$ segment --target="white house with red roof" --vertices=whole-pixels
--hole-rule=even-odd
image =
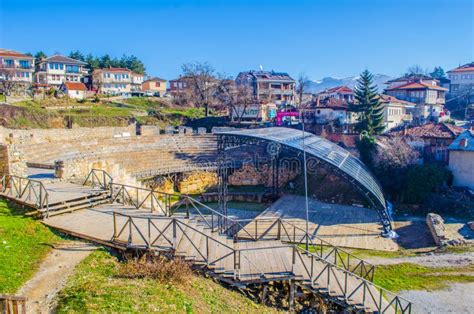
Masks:
[[[383,115],[384,119],[385,131],[388,131],[392,129],[403,125],[407,125],[411,123],[413,119],[413,112],[417,104],[398,99],[395,97],[383,94],[381,94],[380,99],[383,109]]]
[[[0,81],[9,81],[17,83],[18,91],[23,90],[24,91],[26,87],[31,85],[33,79],[34,65],[34,57],[26,55],[22,53],[16,51],[0,48]]]
[[[57,54],[42,60],[36,65],[36,69],[34,81],[35,86],[41,88],[41,87],[45,88],[52,87],[59,88],[64,82],[81,82],[83,78],[88,72],[86,62],[81,61],[68,57]]]
[[[75,99],[84,99],[87,88],[85,84],[80,82],[66,82],[62,84],[61,89],[68,97]]]
[[[107,67],[109,68],[98,69],[94,70],[92,75],[93,85],[94,89],[103,94],[108,94],[117,95],[126,92],[130,92],[132,89],[132,71],[126,68],[121,68]]]
[[[451,81],[450,86],[450,91],[451,96],[455,97],[463,95],[470,96],[474,99],[474,62],[472,62],[458,67],[447,72],[448,76]],[[474,101],[472,98],[471,101]]]
[[[339,101],[342,103],[352,103],[354,99],[354,94],[352,89],[346,86],[338,86],[336,87],[330,88],[323,91],[315,95],[316,101],[317,102],[322,103],[326,100],[330,99],[334,99]]]
[[[430,77],[422,75],[410,75],[386,82],[388,85],[384,93],[387,95],[395,97],[400,100],[411,102],[416,104],[416,109],[414,112],[414,120],[419,123],[424,123],[428,121],[435,121],[437,122],[446,120],[448,117],[444,109],[445,100],[445,96],[448,89],[441,87],[439,81]]]

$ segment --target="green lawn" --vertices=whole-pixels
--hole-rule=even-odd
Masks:
[[[112,312],[141,313],[159,312],[164,313],[261,313],[277,312],[274,309],[257,304],[241,294],[227,289],[210,279],[193,275],[187,283],[175,284],[168,282],[162,282],[149,278],[138,278],[131,279],[118,276],[121,265],[114,256],[103,250],[98,250],[85,259],[77,266],[75,274],[70,278],[65,287],[58,295],[58,313]]]
[[[8,206],[5,200],[0,200],[0,293],[15,293],[32,275],[36,270],[40,262],[50,249],[52,244],[57,242],[61,239],[37,220],[23,216],[21,210],[13,206]]]
[[[436,268],[423,266],[410,263],[404,263],[392,265],[380,265],[376,267],[374,279],[374,283],[381,286],[386,289],[395,292],[403,290],[432,290],[445,288],[451,283],[459,282],[463,283],[474,282],[474,265],[462,267]]]

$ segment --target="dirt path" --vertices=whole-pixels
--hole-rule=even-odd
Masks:
[[[474,252],[468,252],[466,253],[454,254],[450,253],[436,254],[429,254],[418,256],[411,257],[391,258],[375,258],[377,257],[367,258],[366,260],[376,265],[389,265],[403,263],[411,263],[429,267],[457,267],[466,266],[474,263]]]
[[[412,312],[417,313],[474,313],[474,309],[472,306],[472,293],[474,290],[474,283],[458,283],[451,285],[448,289],[433,291],[404,291],[400,293],[400,295],[414,302],[414,308]]]
[[[96,247],[87,243],[75,241],[69,241],[56,245],[53,249],[42,262],[37,273],[21,288],[18,294],[27,297],[27,313],[49,313],[54,306],[52,302],[57,292],[62,288],[65,283],[67,278],[72,274],[76,265],[96,249]]]

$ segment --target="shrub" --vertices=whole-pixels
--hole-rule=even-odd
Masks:
[[[167,260],[167,258],[160,256],[144,255],[139,258],[126,258],[126,262],[120,265],[118,276],[125,278],[151,278],[162,282],[185,283],[191,279],[192,271],[188,263],[180,259]]]
[[[413,204],[423,202],[426,198],[434,189],[434,188],[443,184],[449,179],[450,173],[445,167],[437,164],[425,164],[423,165],[418,165],[412,166],[408,169],[406,177],[406,183],[403,189],[402,193],[405,202]]]

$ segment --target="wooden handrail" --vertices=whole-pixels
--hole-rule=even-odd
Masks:
[[[44,185],[42,181],[32,179],[15,175],[4,175],[2,178],[2,187],[1,192],[5,194],[9,188],[8,194],[13,197],[19,199],[25,198],[27,203],[33,199],[33,202],[31,203],[39,209],[44,209],[49,210],[49,194]]]

